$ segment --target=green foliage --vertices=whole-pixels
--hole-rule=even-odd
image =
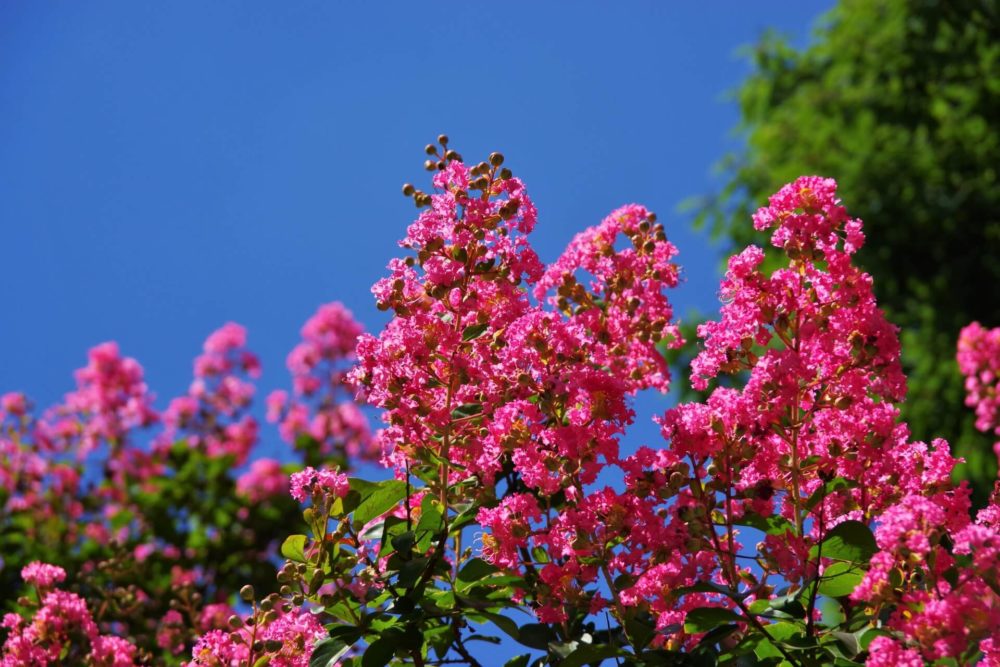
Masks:
[[[904,363],[911,390],[902,411],[916,439],[946,437],[967,463],[959,473],[972,480],[981,503],[995,478],[996,464],[988,436],[975,432],[971,412],[964,407],[962,380],[954,360],[958,331],[974,319],[992,327],[1000,320],[1000,193],[997,170],[1000,165],[1000,4],[995,0],[843,0],[822,22],[810,46],[800,52],[776,35],[768,35],[750,51],[754,72],[738,91],[745,148],[723,162],[727,182],[719,194],[699,202],[698,220],[730,238],[734,246],[766,242],[749,224],[749,215],[782,184],[808,172],[835,178],[851,213],[864,220],[868,241],[857,257],[873,276],[880,304],[901,330]]]

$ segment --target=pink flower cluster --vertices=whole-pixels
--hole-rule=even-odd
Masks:
[[[250,458],[258,437],[258,424],[249,411],[261,363],[248,348],[245,328],[231,322],[210,335],[194,364],[194,378],[188,393],[172,401],[162,417],[154,411],[140,364],[120,354],[115,344],[103,344],[90,351],[87,366],[76,373],[77,387],[60,405],[36,417],[23,393],[0,395],[0,523],[31,547],[4,555],[8,569],[45,553],[71,571],[72,580],[85,579],[84,594],[120,595],[130,603],[110,605],[115,611],[99,620],[101,630],[131,637],[146,649],[177,655],[189,650],[192,634],[220,626],[198,621],[199,615],[232,593],[232,572],[219,572],[219,563],[196,563],[207,550],[231,549],[255,578],[267,573],[276,540],[281,539],[279,512],[288,509],[289,479],[278,460]],[[360,328],[340,304],[328,304],[302,330],[307,341],[294,353],[297,390],[318,404],[315,423],[325,420],[351,455],[371,446],[367,424],[344,381],[345,369],[333,365],[347,362]],[[228,460],[233,468],[251,462],[235,480],[235,495],[249,506],[235,510],[242,527],[226,530],[229,523],[207,514],[200,491],[176,487],[178,477],[208,481],[205,498],[227,493],[229,466],[204,466],[200,457]],[[52,565],[32,563],[23,570],[26,583],[45,592],[66,574]],[[120,543],[135,556],[112,570],[96,564],[118,558]],[[0,582],[4,598],[12,603],[20,591],[5,587],[10,575]],[[163,428],[148,439],[138,431],[159,421]],[[157,533],[164,521],[178,521],[166,535]],[[134,603],[154,610],[149,618],[131,608]],[[183,597],[183,614],[166,606]],[[333,472],[323,472],[317,490],[330,480]],[[78,554],[92,554],[92,560],[79,564]],[[321,460],[329,451],[318,449],[312,453]],[[203,514],[189,523],[192,512]]]
[[[667,446],[620,457],[618,440],[633,418],[628,398],[643,388],[669,389],[669,375],[656,346],[681,343],[665,291],[677,283],[676,252],[649,211],[634,205],[617,210],[597,227],[578,235],[561,258],[544,270],[525,240],[537,216],[521,182],[484,163],[471,169],[453,159],[435,177],[436,194],[416,193],[418,206],[426,206],[401,245],[416,255],[390,263],[391,275],[372,288],[379,305],[396,313],[379,337],[362,336],[354,377],[371,402],[385,410],[384,461],[401,476],[440,469],[442,485],[475,477],[471,498],[500,497],[479,511],[483,558],[524,578],[521,596],[544,622],[565,622],[571,609],[612,609],[621,619],[627,606],[652,613],[668,647],[698,641],[681,629],[691,608],[751,602],[783,585],[798,589],[833,565],[831,558],[811,555],[832,529],[848,520],[879,524],[879,554],[855,601],[877,607],[888,593],[877,579],[881,567],[900,568],[895,546],[902,539],[910,561],[932,555],[940,530],[992,557],[992,538],[968,526],[968,489],[949,482],[954,460],[945,441],[912,442],[894,404],[906,395],[897,334],[875,302],[871,278],[852,263],[864,240],[861,221],[849,218],[830,179],[804,177],[782,188],[753,218],[757,230],[772,229],[771,243],[788,257],[787,267],[763,273],[764,252],[753,246],[732,258],[721,290],[722,318],[698,328],[704,346],[692,363],[694,387],[707,391],[719,374],[746,376],[742,390],[717,385],[705,402],[678,405],[659,420]],[[918,639],[918,656],[957,656],[971,642],[988,641],[982,630],[993,623],[993,592],[973,580],[992,574],[989,568],[968,570],[944,608],[945,586],[895,601],[910,619],[892,629]],[[771,526],[756,550],[760,569],[747,567],[739,525]],[[592,487],[608,465],[625,472],[625,490]],[[960,631],[955,620],[974,613],[977,625]],[[969,546],[936,560],[943,569]],[[901,661],[914,656],[900,644]]]
[[[334,456],[342,465],[349,461],[377,459],[378,452],[370,431],[367,419],[353,400],[354,389],[347,380],[347,371],[355,357],[354,352],[357,340],[364,330],[347,309],[337,301],[320,307],[302,328],[302,340],[288,356],[287,364],[293,378],[294,395],[291,399],[286,391],[275,391],[267,399],[268,421],[278,422],[282,437],[291,444],[306,451],[307,462],[317,464]]]
[[[258,438],[258,422],[248,412],[255,386],[247,379],[260,376],[260,366],[258,358],[246,348],[246,331],[242,326],[230,322],[211,334],[205,341],[203,353],[195,359],[193,381],[187,395],[174,399],[163,415],[165,430],[159,441],[161,448],[167,448],[182,437],[189,446],[202,449],[210,456],[233,456],[236,465],[243,465]]]
[[[115,343],[106,343],[93,348],[88,355],[88,365],[76,372],[77,389],[66,395],[64,402],[35,418],[23,394],[13,393],[3,395],[0,405],[0,485],[7,494],[5,512],[34,515],[26,527],[30,537],[48,523],[58,526],[61,539],[69,544],[86,535],[105,543],[113,538],[124,539],[134,526],[122,524],[114,531],[108,529],[104,520],[120,511],[130,511],[125,490],[129,485],[147,479],[157,471],[156,463],[149,453],[138,448],[132,442],[135,432],[160,420],[144,381],[142,368],[134,359],[121,356]],[[84,470],[98,458],[103,459],[101,468],[107,481],[91,491],[99,503],[83,503],[81,479]],[[51,538],[51,528],[45,533]]]
[[[753,218],[758,229],[774,228],[771,242],[788,256],[790,265],[767,275],[760,270],[764,254],[753,245],[731,259],[721,288],[721,320],[698,327],[705,346],[692,363],[692,384],[704,390],[718,374],[747,373],[743,389],[716,387],[704,403],[687,403],[667,411],[660,423],[669,447],[657,451],[644,449],[623,463],[628,487],[641,501],[629,514],[631,525],[611,574],[629,574],[636,583],[620,595],[625,604],[643,604],[658,615],[661,629],[683,621],[683,610],[706,604],[705,594],[678,596],[671,591],[708,581],[748,596],[784,581],[798,587],[829,564],[809,554],[833,527],[849,519],[870,522],[910,494],[918,496],[950,487],[949,475],[954,463],[946,442],[912,443],[893,403],[906,393],[896,332],[875,304],[871,278],[852,265],[852,255],[863,242],[860,221],[850,219],[836,198],[834,181],[807,176],[783,188]],[[750,516],[784,528],[771,531],[757,547],[763,572],[753,571],[741,564],[740,524],[752,523]],[[934,505],[950,515],[968,515],[967,490],[935,494]],[[731,605],[730,596],[712,596],[713,604]],[[845,482],[827,490],[826,483],[835,478]]]
[[[28,618],[12,613],[6,614],[0,624],[8,636],[0,649],[0,667],[23,667],[27,665],[42,667],[69,664],[87,664],[96,667],[132,667],[136,664],[137,648],[125,639],[109,635],[102,635],[84,600],[76,594],[52,588],[57,583],[61,583],[67,574],[61,567],[35,562],[22,569],[22,577],[39,588],[39,604]]]
[[[1000,664],[1000,655],[994,647],[1000,647],[1000,596],[997,592],[997,583],[1000,579],[1000,524],[990,520],[998,515],[1000,495],[994,497],[989,507],[981,512],[976,522],[971,522],[967,512],[941,502],[941,498],[908,495],[880,517],[876,537],[880,551],[872,558],[871,567],[850,598],[875,607],[892,609],[887,626],[898,633],[898,639],[883,639],[877,654],[873,649],[870,664],[888,664],[880,653],[905,655],[916,664],[966,655],[970,647],[978,647],[986,658],[985,664]],[[948,540],[954,545],[947,549]]]
[[[65,420],[75,416],[80,429],[79,436],[79,456],[83,456],[102,442],[118,444],[132,428],[153,424],[159,417],[152,407],[152,398],[144,381],[142,368],[134,359],[120,356],[117,343],[107,342],[92,348],[89,353],[89,364],[76,372],[77,390],[66,395],[64,406],[58,411]],[[56,433],[63,433],[69,425],[65,424],[56,424]]]
[[[986,329],[976,321],[962,329],[959,337],[957,358],[960,370],[965,377],[966,404],[975,409],[977,429],[1000,436],[1000,364],[1000,328]],[[1000,459],[1000,441],[994,444],[995,455]]]
[[[334,470],[316,470],[310,466],[301,471],[291,475],[291,496],[300,502],[316,497],[337,498],[345,496],[349,489],[348,479],[346,475]]]
[[[288,492],[289,484],[288,476],[283,472],[280,462],[269,458],[261,458],[253,461],[249,469],[238,477],[236,484],[237,493],[252,503],[257,504]]]
[[[619,461],[619,438],[633,417],[627,398],[644,388],[669,389],[669,371],[656,345],[681,343],[665,291],[677,285],[676,250],[650,212],[635,204],[614,211],[596,228],[578,236],[559,260],[545,270],[526,239],[538,215],[521,181],[486,162],[471,168],[455,159],[434,176],[435,193],[426,196],[424,209],[401,244],[416,255],[390,262],[391,275],[372,288],[380,307],[397,314],[378,337],[362,336],[358,346],[359,364],[353,375],[372,403],[384,409],[383,460],[401,476],[422,466],[437,470],[445,460],[443,483],[475,477],[472,494],[508,493],[495,508],[479,510],[479,521],[489,532],[483,536],[483,553],[491,562],[530,574],[521,554],[535,545],[549,551],[553,560],[538,572],[533,604],[542,620],[564,620],[564,605],[587,599],[603,574],[598,564],[614,557],[603,538],[622,526],[603,517],[609,510],[627,520],[630,498],[607,491],[594,495],[590,487],[604,468]]]
[[[24,567],[21,571],[21,576],[24,581],[41,589],[48,589],[52,587],[56,584],[65,581],[66,575],[66,571],[61,567],[36,561]]]
[[[272,667],[307,667],[312,653],[312,647],[316,640],[326,635],[326,631],[313,614],[308,611],[292,611],[279,614],[271,621],[243,627],[232,632],[213,630],[203,635],[195,646],[191,662],[185,664],[189,667],[226,667],[249,664],[265,655],[269,656],[268,665]],[[254,648],[259,641],[265,645],[274,643],[278,648],[258,650]]]

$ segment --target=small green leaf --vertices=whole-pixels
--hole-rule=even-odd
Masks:
[[[416,543],[416,536],[414,531],[408,531],[396,536],[391,539],[391,544],[394,550],[399,553],[407,554],[412,550]]]
[[[527,667],[530,660],[531,654],[520,654],[510,659],[504,663],[504,667]]]
[[[482,412],[483,408],[482,404],[478,403],[467,403],[459,406],[452,410],[451,415],[452,419],[460,419],[474,416],[479,414]]]
[[[398,585],[405,588],[409,588],[415,585],[423,574],[429,560],[427,557],[413,559],[405,563],[400,570],[398,578]]]
[[[486,332],[489,327],[489,323],[476,324],[468,326],[463,330],[462,340],[466,342],[474,340],[482,336]]]
[[[522,644],[529,647],[543,650],[547,650],[548,644],[557,638],[549,626],[541,623],[529,623],[520,627],[518,641]]]
[[[684,631],[690,634],[706,632],[720,625],[735,622],[746,622],[742,617],[729,609],[721,607],[700,607],[687,612],[684,624]]]
[[[302,563],[309,562],[304,553],[305,545],[308,538],[304,535],[299,534],[293,535],[286,538],[283,543],[280,550],[282,556],[290,560]]]
[[[799,626],[793,623],[780,621],[763,626],[767,632],[767,637],[761,637],[759,641],[754,648],[754,652],[758,659],[773,658],[780,658],[784,656],[774,642],[782,643],[800,634],[802,630]]]
[[[859,639],[857,635],[853,633],[835,631],[830,633],[835,637],[846,656],[852,658],[860,653],[861,649]]]
[[[820,580],[818,590],[820,594],[835,598],[849,595],[863,579],[864,571],[855,566],[851,563],[839,561],[833,563],[826,568]]]
[[[739,525],[746,525],[758,529],[766,534],[780,536],[793,531],[794,527],[788,520],[779,515],[774,515],[766,517],[756,513],[748,512],[741,518],[735,522]]]
[[[513,639],[518,640],[520,635],[518,626],[514,620],[500,614],[484,611],[476,611],[477,614],[490,621],[505,633]]]
[[[794,618],[804,618],[806,614],[806,610],[798,598],[798,593],[791,594],[772,599],[770,602],[770,608],[776,612]]]
[[[302,432],[297,435],[295,439],[295,448],[301,450],[312,450],[318,448],[320,444],[318,440],[308,433]]]
[[[369,645],[363,655],[361,663],[362,667],[383,667],[391,661],[395,652],[396,641],[388,637],[382,637]]]
[[[479,558],[473,558],[464,565],[458,574],[456,589],[459,592],[464,592],[486,577],[497,572],[498,568]]]
[[[406,496],[406,484],[401,480],[385,480],[374,484],[368,482],[369,488],[361,490],[362,498],[353,515],[353,523],[355,527],[359,528],[392,509]]]
[[[707,581],[699,581],[694,584],[674,589],[673,594],[677,597],[691,593],[715,593],[730,596],[730,590],[726,587],[716,583]]]
[[[333,637],[327,637],[318,641],[315,645],[309,661],[309,667],[333,667],[341,657],[347,653],[350,649],[352,645]]]
[[[826,536],[820,545],[814,545],[810,551],[810,558],[821,557],[857,563],[866,563],[879,550],[872,532],[865,523],[858,521],[846,521],[834,527]]]

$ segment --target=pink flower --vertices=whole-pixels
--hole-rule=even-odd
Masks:
[[[317,496],[336,498],[345,496],[350,488],[347,476],[335,470],[316,470],[310,466],[303,470],[291,475],[291,488],[290,495],[301,503],[312,497]]]
[[[254,503],[259,503],[288,491],[288,479],[281,469],[281,465],[277,460],[264,458],[255,460],[251,465],[249,470],[241,475],[237,480],[236,487],[238,493]]]
[[[21,569],[21,576],[24,581],[43,589],[47,589],[58,583],[62,583],[66,578],[66,571],[61,567],[44,563],[35,561]]]

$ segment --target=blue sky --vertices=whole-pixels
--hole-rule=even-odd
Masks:
[[[541,212],[534,240],[543,260],[553,260],[574,234],[623,203],[638,201],[657,211],[680,252],[686,281],[673,298],[679,312],[714,312],[720,254],[676,209],[681,200],[713,189],[712,165],[735,143],[736,106],[724,97],[749,71],[737,51],[772,26],[804,44],[814,19],[832,3],[759,2],[749,12],[744,3],[478,3],[38,2],[0,3],[0,225],[3,241],[2,319],[0,323],[0,390],[23,389],[43,407],[61,398],[90,346],[111,339],[142,363],[161,406],[187,388],[194,356],[207,333],[228,320],[243,323],[265,366],[262,392],[288,384],[283,362],[305,320],[320,303],[341,299],[372,330],[384,322],[369,293],[416,210],[398,191],[402,182],[426,183],[421,147],[443,131],[469,160],[495,150],[505,152],[508,165],[525,180]]]

